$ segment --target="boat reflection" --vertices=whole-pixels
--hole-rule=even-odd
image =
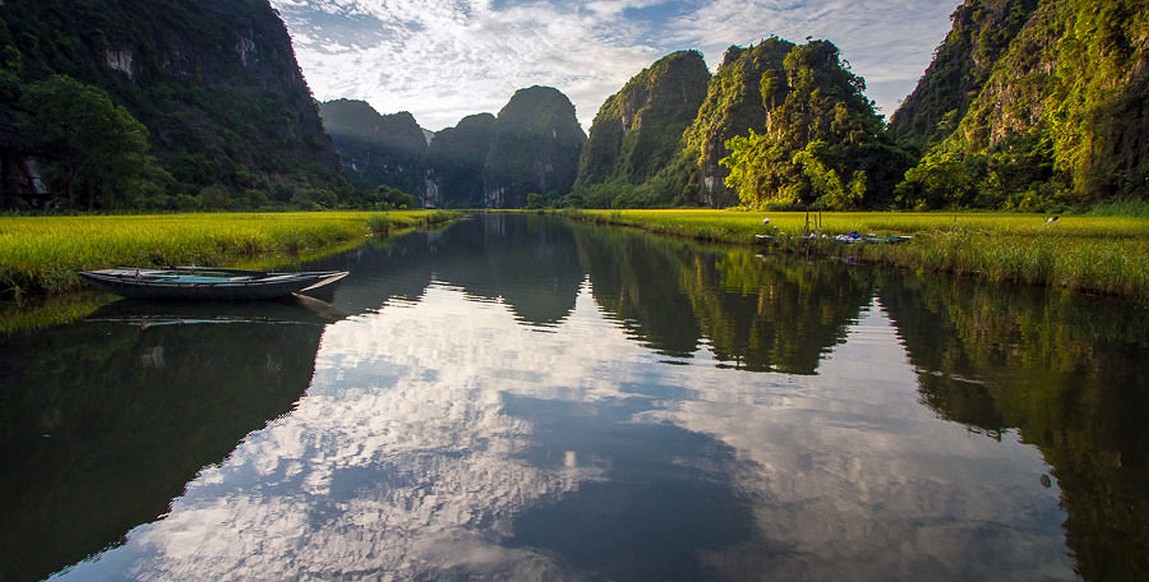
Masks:
[[[167,514],[170,502],[203,467],[222,461],[245,435],[291,410],[310,382],[323,326],[339,318],[329,305],[310,299],[298,301],[223,304],[121,301],[106,305],[81,322],[30,334],[15,345],[0,349],[2,412],[0,454],[0,579],[36,579],[120,542],[129,530]]]

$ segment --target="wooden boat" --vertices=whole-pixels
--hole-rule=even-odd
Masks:
[[[345,271],[274,272],[196,267],[177,267],[166,269],[150,269],[130,267],[78,272],[82,278],[117,295],[138,299],[232,300],[260,300],[277,298],[318,288],[342,279],[349,274]]]

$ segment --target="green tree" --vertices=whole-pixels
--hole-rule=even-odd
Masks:
[[[102,208],[127,208],[157,188],[155,181],[162,178],[163,173],[150,153],[146,128],[125,109],[114,104],[106,91],[58,74],[46,80],[28,85],[23,92],[22,105],[31,114],[29,135],[36,135],[37,145],[52,162],[50,166],[54,190],[63,195],[71,207]]]
[[[413,207],[415,203],[414,196],[399,189],[388,185],[381,185],[376,190],[376,203],[383,209],[405,209]]]
[[[783,60],[782,74],[769,70],[761,75],[762,104],[766,109],[765,130],[760,133],[751,128],[748,135],[736,136],[725,142],[729,155],[718,162],[730,170],[724,184],[736,193],[743,204],[751,207],[804,206],[840,210],[881,206],[892,199],[893,188],[910,163],[908,157],[885,136],[881,119],[864,93],[865,83],[840,60],[838,48],[828,41],[814,41],[791,48]]]

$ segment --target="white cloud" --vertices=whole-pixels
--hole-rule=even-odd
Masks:
[[[423,126],[434,129],[452,126],[465,115],[482,112],[497,113],[517,89],[537,84],[554,86],[572,98],[581,119],[590,120],[605,97],[620,88],[628,78],[660,56],[654,47],[633,44],[628,40],[638,35],[627,21],[613,21],[611,6],[588,7],[532,2],[496,8],[489,2],[459,0],[454,2],[351,0],[306,3],[276,0],[295,38],[297,56],[315,96],[322,100],[342,97],[364,99],[384,114],[408,109]],[[358,39],[355,45],[339,39],[337,33]]]
[[[366,100],[382,113],[410,110],[423,127],[438,129],[454,125],[463,116],[481,112],[496,113],[517,89],[537,84],[555,87],[570,97],[585,128],[603,102],[636,73],[675,49],[701,49],[713,71],[728,46],[752,43],[774,34],[799,42],[808,36],[833,40],[871,88],[870,95],[889,114],[914,85],[949,26],[948,16],[958,1],[914,0],[705,0],[595,0],[581,3],[543,0],[272,0],[292,31],[298,60],[317,99],[354,98]]]

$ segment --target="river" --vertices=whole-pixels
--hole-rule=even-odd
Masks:
[[[370,244],[311,266],[350,269],[350,276],[317,299],[251,304],[110,303],[77,323],[0,337],[0,580],[113,580],[1094,580],[1149,579],[1149,315],[1144,306],[1113,299],[795,257],[757,256],[751,249],[715,247],[533,216],[481,215],[440,230]]]

